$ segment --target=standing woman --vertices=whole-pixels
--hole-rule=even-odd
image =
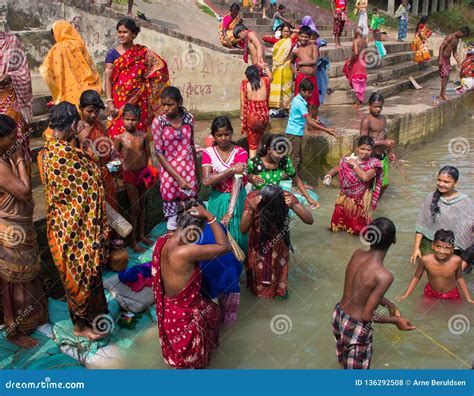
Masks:
[[[238,24],[242,22],[240,15],[239,17],[240,8],[239,4],[235,3],[231,4],[229,13],[223,16],[222,20],[218,27],[218,33],[219,39],[223,46],[230,48],[237,46],[240,40],[233,35],[233,30]]]
[[[394,16],[399,19],[398,41],[403,42],[407,35],[408,23],[408,13],[411,7],[408,0],[402,0],[402,2],[396,12]]]
[[[361,136],[358,141],[356,154],[349,157],[343,157],[339,164],[339,174],[340,192],[337,199],[331,221],[331,229],[333,232],[346,231],[351,234],[358,235],[366,227],[371,223],[371,213],[377,206],[382,184],[383,172],[382,165],[378,159],[371,157],[374,147],[374,140],[369,136]]]
[[[24,348],[33,348],[40,342],[30,336],[38,326],[46,322],[48,318],[47,302],[41,281],[38,277],[41,265],[35,230],[33,223],[33,214],[34,204],[32,194],[31,180],[28,171],[28,167],[22,151],[16,145],[16,136],[17,126],[15,121],[7,115],[0,114],[0,324],[5,325],[6,339],[14,344]]]
[[[119,42],[118,46],[109,50],[105,60],[105,88],[107,99],[108,131],[109,137],[114,138],[124,132],[122,112],[125,104],[129,103],[141,107],[140,121],[137,128],[138,131],[146,132],[154,117],[159,115],[161,106],[160,95],[164,88],[169,85],[169,79],[168,68],[165,60],[146,47],[138,44],[134,44],[134,40],[141,30],[131,18],[124,18],[119,21],[116,28]]]
[[[417,25],[415,32],[415,36],[414,40],[412,44],[412,49],[415,53],[414,60],[417,63],[422,63],[430,60],[431,56],[428,48],[426,43],[428,38],[431,36],[432,32],[427,26],[428,16],[423,16]]]
[[[242,133],[247,136],[249,151],[249,158],[255,157],[264,133],[268,127],[269,119],[269,104],[270,86],[272,79],[272,73],[269,68],[265,63],[261,68],[255,65],[250,66],[245,70],[246,79],[241,82],[240,100],[241,104],[240,113],[241,113]],[[261,77],[262,69],[264,74]]]
[[[50,50],[44,60],[39,70],[50,90],[53,103],[57,104],[63,101],[68,101],[78,107],[81,94],[84,90],[91,89],[101,93],[101,83],[99,75],[83,41],[80,35],[72,25],[66,21],[55,21],[52,26],[52,33],[56,42]]]
[[[416,232],[415,243],[411,259],[412,264],[416,264],[418,258],[424,255],[431,253],[431,245],[436,231],[440,229],[444,229],[453,231],[455,238],[455,254],[459,255],[473,244],[472,232],[474,224],[474,206],[470,198],[456,189],[459,177],[459,173],[458,169],[452,166],[444,166],[438,173],[436,191],[428,193],[421,207],[417,224],[416,225]]]
[[[101,179],[101,170],[77,145],[77,125],[80,118],[75,106],[67,102],[62,102],[51,109],[49,120],[53,132],[51,138],[45,141],[40,168],[45,186],[45,195],[47,214],[46,224],[48,241],[55,265],[58,269],[66,294],[69,312],[74,326],[74,334],[96,340],[105,336],[94,328],[98,316],[108,314],[107,303],[102,282],[102,270],[107,262],[108,254],[109,227],[106,217],[105,194]]]
[[[289,111],[292,95],[293,71],[291,67],[291,54],[297,42],[297,35],[293,39],[291,36],[292,33],[290,24],[285,23],[282,27],[281,32],[281,39],[276,42],[273,48],[272,75],[273,77],[270,88],[269,105],[271,108]]]
[[[220,116],[213,120],[211,127],[211,133],[214,138],[215,143],[212,147],[208,147],[202,154],[202,177],[204,186],[211,186],[212,190],[208,203],[208,210],[217,217],[217,220],[227,226],[232,236],[237,242],[243,251],[247,254],[248,246],[248,240],[246,236],[241,234],[239,225],[243,210],[246,196],[246,190],[245,190],[248,155],[246,151],[232,142],[233,129],[230,120],[225,116]]]
[[[31,157],[29,145],[31,130],[29,123],[32,116],[32,89],[31,78],[26,55],[21,46],[19,39],[14,35],[10,33],[0,32],[0,113],[8,116],[14,120],[16,124],[16,138],[21,147],[22,153],[28,161],[27,166],[29,173]]]

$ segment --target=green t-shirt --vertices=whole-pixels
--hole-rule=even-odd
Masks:
[[[383,17],[379,17],[375,14],[372,14],[371,22],[370,24],[370,28],[375,31],[379,29],[380,25],[383,25],[384,23],[385,22]]]
[[[258,190],[269,184],[279,184],[285,173],[289,178],[294,178],[297,174],[295,169],[289,157],[284,157],[279,163],[277,169],[267,169],[264,164],[261,158],[258,156],[248,160],[248,173],[260,176],[264,180],[265,184],[258,186],[253,186]]]

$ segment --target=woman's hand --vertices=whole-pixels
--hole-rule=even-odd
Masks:
[[[354,168],[357,164],[357,160],[354,158],[348,158],[347,161],[347,163],[352,167],[350,168]]]
[[[201,205],[199,204],[195,206],[194,206],[186,211],[194,217],[198,218],[207,219],[207,221],[211,221],[215,217]]]
[[[261,176],[255,175],[250,175],[249,180],[250,183],[256,186],[260,186],[264,184],[265,184],[265,182]]]
[[[11,76],[9,74],[5,74],[0,77],[0,86],[6,86],[10,84],[11,82]]]
[[[252,198],[249,202],[249,208],[252,213],[256,211],[260,202],[262,198],[262,196],[260,195],[255,196],[257,197]]]
[[[106,113],[107,117],[116,117],[116,116],[118,113],[117,109],[116,109],[114,104],[113,101],[109,101],[111,100],[107,101],[107,106]]]
[[[232,172],[234,175],[238,174],[242,175],[247,173],[247,168],[248,168],[247,164],[243,163],[236,163],[238,164],[234,164],[231,168]]]
[[[228,213],[224,216],[223,216],[220,222],[224,225],[227,226],[232,218],[232,213]]]
[[[418,264],[417,263],[417,259],[421,258],[422,256],[421,251],[419,247],[417,248],[418,247],[414,248],[412,255],[410,259],[411,263],[414,265]]]
[[[179,187],[183,190],[192,190],[193,188],[191,184],[187,181],[184,179],[182,179],[178,181],[178,183]]]
[[[412,325],[412,323],[408,320],[402,317],[398,318],[397,319],[396,325],[400,330],[404,331],[407,331],[416,329],[416,327]]]
[[[315,208],[319,208],[320,207],[320,203],[312,198],[310,197],[308,198],[307,199],[308,203],[313,207]]]

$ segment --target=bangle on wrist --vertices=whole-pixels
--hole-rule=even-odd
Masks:
[[[215,215],[214,218],[210,221],[207,222],[208,225],[209,223],[209,225],[215,222],[216,222],[217,218]]]

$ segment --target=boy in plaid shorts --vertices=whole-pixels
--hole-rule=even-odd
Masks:
[[[370,245],[370,251],[358,249],[353,255],[346,268],[343,298],[336,306],[333,313],[333,331],[336,341],[336,353],[340,365],[346,369],[369,369],[373,350],[372,346],[373,336],[372,323],[393,323],[401,330],[406,331],[416,329],[408,320],[402,317],[400,312],[394,304],[384,297],[394,278],[392,273],[383,267],[383,261],[391,245],[395,243],[396,237],[396,231],[395,226],[391,220],[382,217],[376,219],[361,233]],[[380,313],[376,311],[379,305],[384,306]]]

